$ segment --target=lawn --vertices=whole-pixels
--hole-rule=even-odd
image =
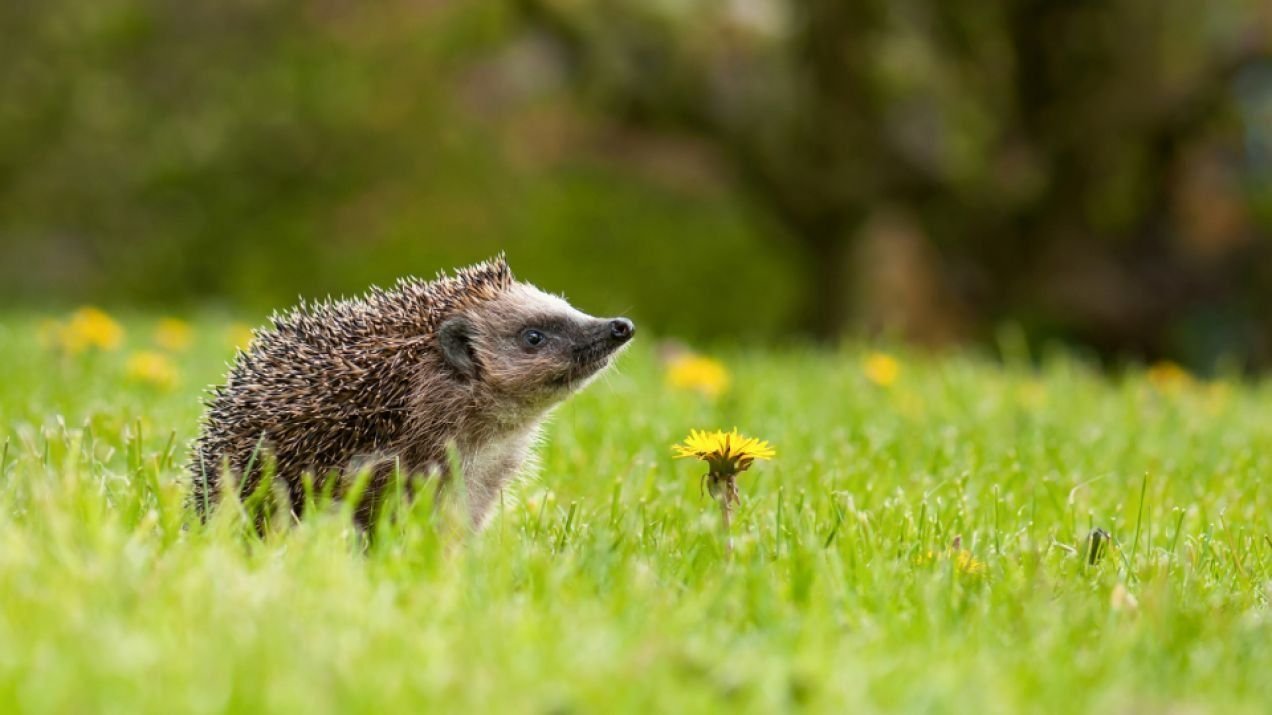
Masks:
[[[895,363],[856,345],[838,351],[731,349],[712,351],[728,368],[733,386],[717,399],[669,386],[652,340],[644,335],[615,371],[557,411],[541,449],[541,472],[508,497],[487,531],[469,538],[436,521],[425,503],[404,509],[367,544],[336,507],[259,538],[233,507],[201,526],[183,509],[182,462],[199,420],[202,389],[219,379],[240,328],[211,316],[155,334],[156,319],[137,315],[123,321],[125,335],[97,336],[107,348],[50,346],[57,336],[38,317],[9,315],[0,329],[0,711],[76,713],[329,712],[847,712],[1266,713],[1272,706],[1272,524],[1272,383],[1194,379],[1168,366],[1110,376],[1064,354],[1003,364],[969,353],[934,358],[899,351]],[[701,464],[672,458],[671,446],[694,428],[733,428],[772,441],[778,456],[742,474],[732,553],[726,551],[714,502],[700,493]],[[1086,540],[1095,527],[1110,533],[1113,546],[1092,566]]]

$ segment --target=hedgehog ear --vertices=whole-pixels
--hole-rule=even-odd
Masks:
[[[469,379],[476,377],[476,364],[472,349],[473,324],[464,317],[454,317],[445,321],[439,328],[437,334],[442,355],[446,363],[462,376]]]

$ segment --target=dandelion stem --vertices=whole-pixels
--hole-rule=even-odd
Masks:
[[[732,554],[733,548],[733,539],[731,533],[731,521],[730,517],[731,511],[731,507],[725,499],[721,499],[720,502],[722,521],[722,527],[725,534],[727,551]]]
[[[734,474],[720,474],[710,473],[708,477],[708,490],[712,497],[718,501],[721,510],[722,528],[725,535],[727,553],[731,554],[733,550],[733,539],[731,533],[731,514],[735,504],[739,501],[739,497]]]

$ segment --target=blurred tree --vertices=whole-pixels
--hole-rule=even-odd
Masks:
[[[971,4],[916,0],[518,0],[514,3],[300,0],[234,0],[188,6],[152,0],[42,0],[0,4],[0,298],[40,304],[85,300],[170,304],[216,301],[267,309],[306,296],[351,292],[406,272],[426,274],[506,248],[519,271],[597,311],[631,311],[662,333],[763,339],[797,330],[830,338],[858,324],[932,342],[985,336],[997,322],[1020,321],[1033,336],[1057,335],[1119,350],[1200,362],[1222,352],[1272,359],[1272,246],[1271,5],[1265,0],[1108,0],[996,0]]]
[[[563,47],[572,76],[588,96],[622,121],[669,132],[688,132],[711,142],[742,185],[804,256],[809,285],[808,327],[823,337],[839,336],[851,320],[852,243],[872,226],[898,224],[872,216],[894,216],[924,239],[919,264],[939,266],[929,308],[948,311],[948,323],[969,315],[974,333],[1007,319],[1093,342],[1103,350],[1159,355],[1204,342],[1190,326],[1205,325],[1231,333],[1216,342],[1264,360],[1272,356],[1272,330],[1265,308],[1272,296],[1272,255],[1266,228],[1253,222],[1245,183],[1236,79],[1272,57],[1272,7],[1264,0],[1199,3],[1189,0],[1003,0],[973,4],[922,0],[678,0],[517,0],[526,18]]]
[[[327,0],[228,0],[190,5],[159,0],[45,0],[0,3],[0,302],[47,307],[79,301],[186,307],[209,301],[264,311],[307,297],[353,293],[408,273],[427,275],[506,250],[518,272],[598,313],[628,312],[657,333],[765,339],[790,322],[796,270],[745,222],[739,201],[725,191],[672,191],[570,151],[584,132],[575,121],[540,121],[564,115],[569,96],[552,90],[554,69],[517,41],[521,21],[507,4],[386,0],[369,4]],[[763,278],[769,289],[760,297],[749,288]],[[711,310],[685,310],[716,301]]]

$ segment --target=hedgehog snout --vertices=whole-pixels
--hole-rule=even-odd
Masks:
[[[624,317],[620,317],[609,321],[609,331],[610,339],[616,343],[621,344],[625,343],[634,337],[635,329],[634,323],[629,319]]]
[[[608,358],[620,350],[634,337],[635,325],[630,319],[624,318],[603,319],[591,319],[590,323],[577,337],[571,355],[572,361],[576,369],[581,368],[589,372],[602,368],[607,364]]]

